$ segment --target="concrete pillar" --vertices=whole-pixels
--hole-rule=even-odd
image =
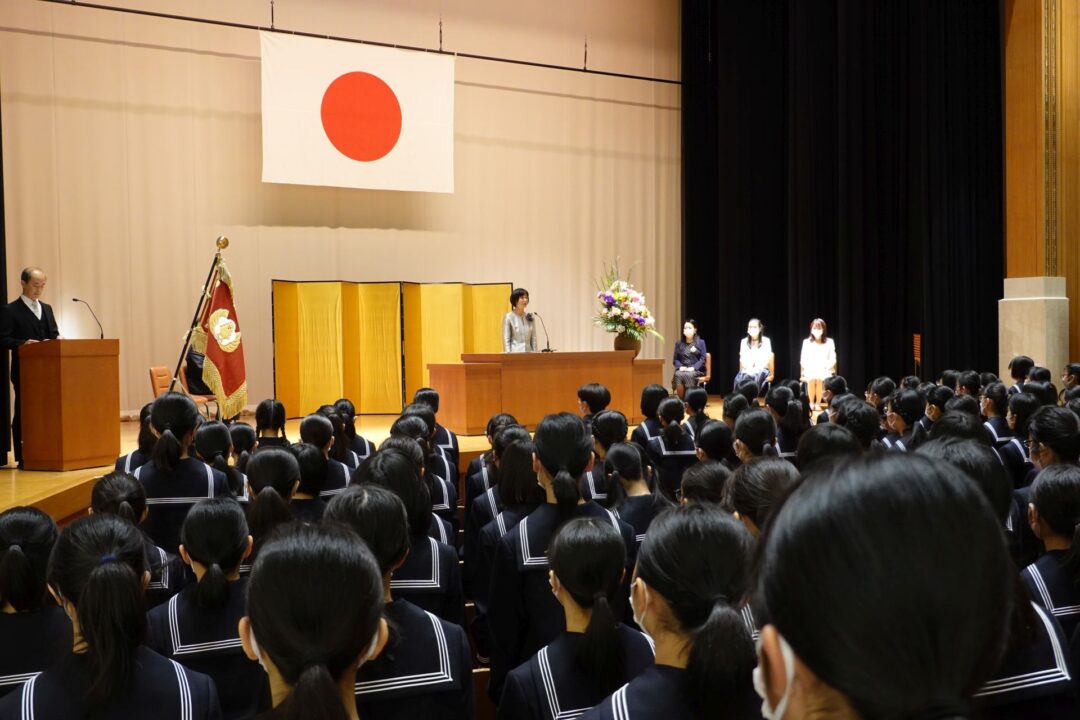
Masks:
[[[1016,355],[1027,355],[1033,358],[1036,364],[1049,368],[1056,385],[1060,384],[1059,378],[1065,364],[1069,361],[1069,300],[1066,294],[1066,279],[1062,277],[1023,277],[1004,279],[1004,298],[999,301],[999,375],[1007,385],[1011,384],[1007,363]]]

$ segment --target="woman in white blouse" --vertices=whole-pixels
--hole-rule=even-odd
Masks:
[[[754,380],[760,388],[767,382],[771,382],[774,377],[774,356],[770,339],[763,334],[765,326],[758,318],[753,318],[748,322],[747,335],[740,343],[740,372],[735,376],[734,389],[747,380]]]
[[[529,303],[529,296],[528,291],[522,288],[516,288],[511,292],[510,301],[512,309],[504,318],[503,327],[504,352],[535,352],[537,348],[535,325],[531,314],[526,313],[526,309]]]
[[[824,319],[816,318],[810,323],[810,335],[803,341],[800,360],[801,372],[801,380],[807,383],[808,395],[814,410],[818,410],[823,389],[823,380],[836,374],[837,368],[837,359],[834,341],[827,336],[827,327]]]

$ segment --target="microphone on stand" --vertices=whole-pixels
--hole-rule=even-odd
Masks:
[[[550,346],[550,341],[547,329],[543,319],[538,313],[530,312],[525,314],[527,321],[532,322],[534,317],[540,319],[545,336],[545,341],[546,347],[541,352],[549,353],[554,351]]]
[[[104,335],[103,328],[96,314],[91,306],[87,301],[77,298],[72,298],[72,302],[81,303],[87,306],[99,327],[99,339],[104,339]]]

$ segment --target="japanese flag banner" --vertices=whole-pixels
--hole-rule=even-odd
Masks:
[[[454,186],[453,157],[454,124],[454,60],[452,56],[305,37],[265,31],[261,33],[263,182],[355,188],[453,193]]]

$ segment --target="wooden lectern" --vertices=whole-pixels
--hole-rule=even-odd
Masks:
[[[95,340],[77,340],[59,339],[19,346],[22,441],[22,458],[26,470],[66,471],[114,464],[120,450],[119,365],[119,343],[117,339]]]

